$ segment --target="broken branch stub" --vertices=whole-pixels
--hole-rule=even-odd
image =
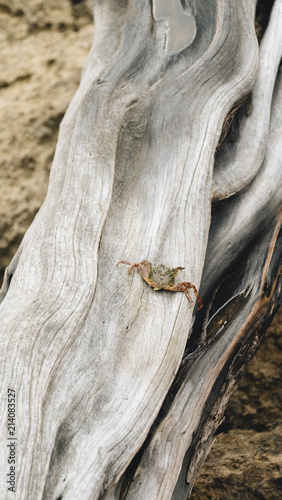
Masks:
[[[268,180],[271,172],[278,172],[280,141],[277,132],[281,106],[279,78],[273,88],[273,103],[269,104],[269,133],[264,132],[267,153],[253,183],[246,182],[241,195],[214,209],[210,231],[212,180],[215,154],[225,117],[230,109],[252,91],[258,74],[260,55],[254,28],[255,1],[200,0],[189,3],[179,2],[176,10],[154,17],[154,2],[132,0],[122,1],[94,1],[96,27],[93,45],[84,69],[80,86],[62,122],[47,195],[43,205],[25,236],[18,253],[7,271],[1,294],[1,391],[4,399],[8,386],[17,392],[17,477],[16,498],[113,499],[177,499],[189,494],[197,471],[210,447],[227,400],[241,370],[237,355],[239,342],[244,346],[244,352],[253,353],[259,341],[250,326],[252,317],[259,324],[261,315],[271,316],[279,301],[278,260],[281,192]],[[204,308],[194,318],[184,295],[152,290],[136,275],[128,277],[124,268],[115,269],[119,258],[139,262],[143,259],[172,268],[185,267],[185,279],[203,290]],[[197,30],[189,41],[174,45],[175,24],[182,9],[185,17],[193,17]],[[268,231],[263,235],[255,223],[260,217]],[[1,498],[8,498],[6,484],[1,484]],[[255,201],[263,182],[264,200]],[[6,420],[3,412],[2,438],[6,438]],[[5,471],[7,456],[3,452],[1,467]],[[274,82],[276,65],[270,75]]]

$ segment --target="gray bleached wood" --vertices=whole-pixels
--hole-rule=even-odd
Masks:
[[[256,81],[252,90],[252,100],[250,116],[242,119],[241,121],[238,140],[234,144],[230,143],[225,144],[216,159],[213,180],[213,200],[216,201],[226,198],[235,194],[247,186],[257,174],[264,160],[269,129],[272,98],[277,72],[281,61],[282,53],[282,1],[276,1],[273,7],[269,24],[260,47],[260,59]]]
[[[257,267],[247,266],[227,301],[219,306],[220,328],[216,331],[209,310],[216,316],[212,298],[223,279],[228,276],[228,260],[244,245],[238,241],[238,226],[245,215],[245,198],[228,206],[224,218],[223,237],[236,215],[231,244],[223,255],[217,250],[222,225],[215,223],[209,236],[214,157],[224,119],[230,107],[252,90],[257,74],[259,51],[254,29],[255,0],[197,0],[189,4],[198,26],[192,45],[172,55],[167,49],[167,23],[154,20],[152,2],[131,0],[121,2],[97,0],[94,4],[96,28],[92,47],[82,75],[81,84],[62,122],[47,195],[42,207],[28,231],[4,281],[0,313],[1,335],[1,397],[4,401],[7,388],[15,389],[17,396],[17,476],[16,500],[35,498],[72,500],[85,499],[175,499],[190,492],[198,466],[207,452],[227,398],[224,394],[213,427],[206,415],[207,400],[215,413],[210,398],[240,338],[266,278],[270,280],[272,299],[276,283],[267,274],[273,260],[267,249],[270,240],[274,246],[281,193],[270,183],[264,198],[275,200],[267,211],[264,200],[258,209],[254,199],[269,171],[277,171],[278,149],[271,147],[279,141],[276,129],[281,106],[279,84],[275,88],[269,156],[246,195],[254,208],[247,232],[256,234],[253,220],[258,211],[273,220],[265,238],[259,239],[258,255],[269,255],[267,269],[259,258]],[[171,267],[184,266],[183,279],[201,285],[206,302],[206,328],[196,329],[201,316],[194,317],[184,294],[152,291],[137,274],[129,277],[125,268],[115,268],[119,258],[137,262],[145,258]],[[4,407],[1,416],[1,439],[6,440],[6,412]],[[185,472],[187,447],[191,456],[188,489]],[[233,318],[229,311],[231,306],[241,310],[241,316]],[[1,498],[9,498],[5,482],[1,482]],[[7,454],[1,454],[1,469],[6,470]],[[231,321],[222,334],[222,322]],[[221,399],[216,389],[214,400]],[[171,403],[167,403],[172,389]]]
[[[266,231],[279,212],[282,198],[282,140],[282,73],[280,68],[276,80],[276,85],[272,97],[270,116],[270,125],[265,148],[266,149],[264,161],[256,177],[249,186],[226,206],[219,207],[218,211],[214,218],[216,222],[211,229],[207,253],[211,256],[207,262],[202,280],[203,293],[213,288],[218,280],[226,273],[226,269],[230,266],[262,230]],[[219,241],[221,242],[222,249],[219,260],[216,250]]]

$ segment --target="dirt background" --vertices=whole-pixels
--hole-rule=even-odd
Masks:
[[[81,70],[89,50],[94,30],[93,26],[90,0],[50,0],[43,2],[36,0],[0,0],[0,120],[1,124],[0,145],[0,176],[1,186],[0,209],[0,262],[1,282],[4,268],[9,264],[26,230],[32,221],[44,198],[47,189],[49,173],[57,139],[59,124],[79,83]],[[281,334],[282,312],[280,308],[258,352],[250,364],[238,390],[234,394],[226,411],[226,419],[220,428],[214,445],[196,481],[192,495],[192,500],[282,499],[281,367],[282,338]]]

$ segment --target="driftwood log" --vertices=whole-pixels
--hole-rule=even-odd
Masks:
[[[62,122],[46,199],[6,272],[1,292],[0,322],[1,332],[1,468],[2,472],[0,499],[105,500],[183,500],[189,496],[197,473],[212,444],[215,431],[222,420],[227,401],[245,367],[255,350],[281,299],[282,101],[282,76],[279,68],[282,49],[282,0],[275,0],[270,13],[260,1],[262,21],[255,31],[256,0],[150,0],[98,0],[94,2],[95,35],[78,90]],[[125,266],[115,267],[120,258],[136,263],[144,259],[171,267],[184,266],[181,279],[192,282],[198,289],[205,307],[191,309],[184,294],[152,290],[135,271],[130,277]]]

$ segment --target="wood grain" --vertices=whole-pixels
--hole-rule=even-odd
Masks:
[[[93,2],[96,25],[93,45],[84,69],[80,86],[62,122],[47,195],[42,207],[25,236],[18,254],[7,271],[1,294],[1,397],[4,402],[9,386],[17,393],[17,499],[43,498],[52,499],[180,499],[188,492],[184,475],[186,451],[190,449],[190,485],[212,442],[212,436],[221,417],[208,429],[207,403],[211,413],[221,390],[215,389],[218,379],[222,382],[243,327],[257,300],[264,260],[273,229],[257,243],[257,266],[246,266],[228,300],[218,307],[219,311],[239,297],[238,306],[223,334],[202,332],[202,326],[210,322],[214,296],[222,281],[229,276],[231,265],[258,233],[258,225],[275,219],[281,203],[281,189],[276,189],[281,155],[281,88],[275,84],[281,40],[277,34],[277,49],[271,58],[268,37],[274,38],[273,19],[259,52],[254,28],[255,0],[197,0],[189,5],[197,24],[197,32],[192,44],[178,53],[166,50],[167,23],[154,17],[150,0],[106,1]],[[257,87],[255,113],[265,102],[267,116],[254,135],[267,149],[261,167],[253,154],[243,184],[237,185],[234,162],[219,166],[213,175],[214,158],[224,119],[233,105]],[[184,266],[183,279],[202,287],[206,306],[199,316],[189,308],[185,294],[150,290],[138,274],[128,275],[126,268],[115,266],[121,258],[137,263],[144,259],[171,267]],[[195,350],[195,344],[200,350],[175,393],[159,426],[158,415],[185,362],[187,352]],[[240,197],[219,208],[212,217],[212,198],[229,197],[232,193],[223,173],[224,167],[235,191],[247,187]],[[261,100],[262,71],[270,59],[266,100]],[[2,439],[6,439],[6,407],[1,405]],[[1,482],[1,498],[9,498],[5,484]],[[7,452],[1,455],[1,470],[6,468]],[[222,392],[220,416],[228,397]],[[281,13],[281,2],[277,0],[275,8]]]

